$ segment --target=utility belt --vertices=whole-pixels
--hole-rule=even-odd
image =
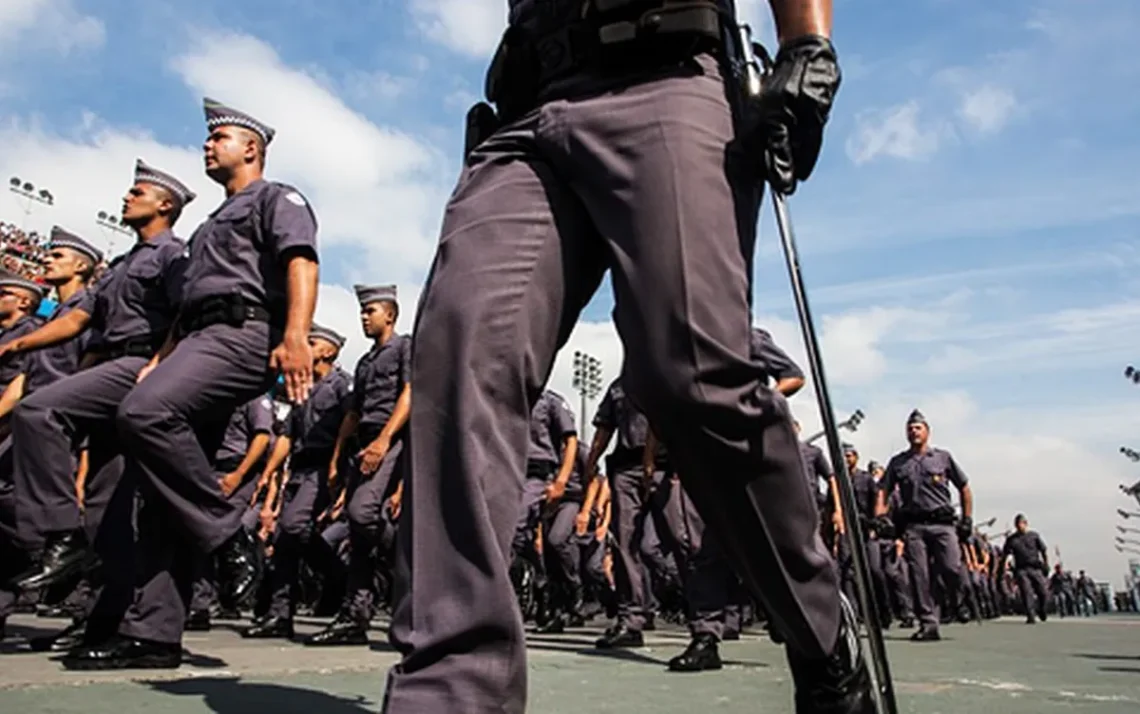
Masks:
[[[719,52],[723,46],[721,11],[714,0],[584,0],[582,19],[556,28],[509,27],[503,36],[486,76],[485,93],[488,100],[496,104],[503,119],[508,122],[537,106],[539,92],[553,81],[584,72],[616,74],[665,66],[708,52]]]
[[[316,469],[327,470],[331,462],[332,456],[332,447],[325,449],[318,448],[314,449],[304,449],[295,453],[290,456],[290,470],[294,471]]]
[[[237,469],[245,458],[241,457],[229,457],[224,459],[218,460],[215,464],[215,470],[221,473],[230,473]],[[250,469],[250,473],[254,473],[255,469]]]
[[[534,479],[546,481],[553,477],[557,470],[558,465],[552,462],[527,460],[526,469],[526,476],[527,480]]]
[[[218,324],[225,324],[235,327],[241,327],[248,321],[272,323],[272,315],[269,310],[262,306],[248,301],[240,294],[209,295],[184,308],[176,328],[179,338]]]
[[[900,512],[896,519],[900,529],[913,525],[955,525],[957,521],[956,513],[952,507],[946,506],[927,512],[906,511]]]
[[[113,360],[128,356],[150,358],[158,351],[165,339],[165,335],[148,335],[141,337],[131,338],[105,345],[103,351],[107,360]]]

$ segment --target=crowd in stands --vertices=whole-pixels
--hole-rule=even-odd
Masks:
[[[45,248],[47,238],[34,231],[26,233],[15,225],[0,220],[0,265],[5,271],[42,283],[42,264],[46,253]]]

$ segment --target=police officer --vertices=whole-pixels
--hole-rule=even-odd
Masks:
[[[561,632],[566,625],[577,627],[584,624],[584,590],[582,580],[582,549],[575,535],[577,519],[580,513],[585,491],[584,481],[588,466],[588,453],[575,439],[575,455],[573,469],[564,486],[560,488],[554,480],[547,492],[542,526],[544,562],[548,572],[549,610],[546,624],[538,630],[553,633]]]
[[[820,518],[821,536],[833,554],[837,556],[837,565],[843,560],[841,550],[846,547],[840,537],[845,529],[839,495],[834,473],[828,460],[822,449],[815,445],[804,441],[798,441],[798,448],[808,485],[813,495]],[[802,425],[796,420],[793,425],[797,434],[802,432]]]
[[[551,390],[545,390],[532,410],[527,458],[526,479],[512,549],[513,558],[525,558],[536,566],[541,596],[547,606],[543,608],[540,630],[545,632],[558,631],[561,627],[561,620],[556,613],[550,612],[553,600],[544,556],[536,550],[535,535],[547,508],[553,508],[564,493],[574,470],[578,449],[578,439],[574,416],[562,396]]]
[[[103,259],[102,253],[82,238],[56,226],[52,229],[44,262],[44,281],[56,291],[58,303],[48,319],[56,319],[78,307],[92,313],[92,296],[85,288],[94,275],[95,268]],[[90,332],[85,331],[77,337],[49,348],[25,353],[22,372],[9,383],[0,400],[0,419],[7,418],[20,399],[51,383],[76,371],[89,342]],[[17,546],[14,489],[10,437],[0,443],[0,564],[0,627],[0,640],[3,636],[3,624],[15,603],[16,594],[7,581],[27,567],[25,551]],[[83,485],[77,483],[76,488],[81,494]]]
[[[668,665],[669,671],[688,672],[720,669],[723,665],[719,652],[719,642],[734,634],[728,624],[733,597],[739,588],[738,580],[718,543],[692,505],[691,499],[682,493],[682,497],[689,548],[692,554],[685,580],[685,591],[688,608],[687,619],[691,637],[689,645],[683,652],[670,660]],[[804,372],[775,341],[767,330],[754,326],[750,333],[750,356],[764,365],[767,381],[774,384],[773,389],[789,399],[805,385]],[[651,432],[650,441],[656,439]]]
[[[305,641],[309,646],[366,644],[368,624],[373,615],[376,602],[374,583],[380,563],[388,564],[395,537],[395,521],[398,515],[402,474],[398,469],[405,442],[404,428],[411,408],[411,338],[394,332],[399,313],[396,285],[356,285],[354,289],[358,298],[365,335],[373,339],[373,347],[356,365],[353,390],[353,403],[341,423],[328,472],[329,486],[332,491],[343,464],[343,490],[339,497],[347,504],[350,544],[350,561],[344,603],[334,622]]]
[[[917,598],[916,612],[921,628],[910,637],[915,641],[935,641],[940,639],[938,609],[932,594],[930,564],[934,564],[936,576],[941,576],[945,591],[954,601],[963,588],[963,573],[958,531],[966,538],[972,531],[972,513],[973,499],[966,475],[948,451],[929,445],[929,425],[922,413],[915,408],[907,420],[908,450],[895,455],[888,463],[876,510],[878,516],[887,513],[886,497],[897,487],[901,501],[895,519],[905,542],[905,552]],[[957,489],[961,500],[962,518],[957,520],[951,498],[951,484]]]
[[[1037,532],[1029,530],[1028,520],[1022,513],[1015,517],[1015,531],[1006,538],[1002,553],[1002,563],[1003,569],[1011,556],[1014,564],[1013,570],[1021,593],[1021,599],[1028,624],[1036,624],[1035,616],[1044,622],[1047,618],[1048,599],[1045,575],[1049,572],[1048,553],[1045,543]]]
[[[272,402],[268,396],[262,395],[254,398],[234,412],[227,425],[214,461],[220,487],[224,496],[243,505],[248,504],[255,489],[273,439],[274,411]],[[210,609],[216,600],[213,563],[207,554],[199,553],[197,559],[197,569],[192,586],[192,594],[185,631],[207,631],[211,628]]]
[[[339,430],[353,393],[353,378],[337,365],[337,358],[347,339],[327,326],[314,325],[310,334],[314,358],[314,388],[307,403],[292,411],[268,461],[258,488],[268,490],[261,511],[262,527],[275,533],[270,581],[271,599],[267,617],[241,632],[245,638],[291,638],[301,560],[313,539],[321,536],[316,531],[316,518],[331,502],[328,487],[328,471]],[[287,457],[289,462],[284,481],[280,514],[276,516],[273,505],[277,500],[278,489],[272,477],[282,469]]]
[[[855,498],[857,511],[855,516],[859,519],[867,539],[865,549],[869,572],[874,590],[873,601],[878,610],[880,622],[885,629],[890,627],[892,618],[887,585],[882,560],[882,551],[879,545],[880,530],[890,530],[883,521],[877,519],[876,514],[880,484],[869,472],[859,468],[859,452],[853,444],[844,443],[842,447]],[[849,597],[854,597],[854,582],[853,563],[849,554],[847,562],[841,564],[841,576]],[[857,547],[848,537],[849,547]]]
[[[413,380],[426,391],[413,406],[410,474],[401,541],[415,587],[403,587],[408,606],[398,607],[390,636],[405,657],[390,673],[387,711],[523,711],[526,699],[525,646],[505,560],[517,516],[530,409],[541,393],[557,352],[608,267],[614,271],[615,320],[625,348],[624,386],[660,432],[693,500],[741,575],[786,637],[800,711],[857,711],[869,706],[866,666],[841,636],[841,599],[829,556],[813,533],[818,528],[785,401],[763,385],[763,369],[749,358],[750,263],[763,173],[786,192],[813,170],[839,74],[829,36],[831,0],[773,2],[782,48],[756,107],[763,129],[733,125],[737,82],[721,72],[729,10],[713,0],[688,3],[547,1],[511,3],[510,29],[487,83],[502,120],[484,136],[476,136],[446,213],[440,245],[418,313]],[[473,126],[489,118],[485,107],[473,113]]]
[[[120,668],[138,666],[178,666],[190,584],[185,564],[193,550],[214,554],[218,567],[219,597],[223,605],[238,604],[255,591],[261,571],[255,539],[241,527],[246,505],[223,495],[211,458],[219,443],[200,439],[195,428],[226,421],[237,407],[268,391],[281,371],[290,401],[300,402],[308,395],[312,366],[308,337],[318,284],[315,217],[305,198],[293,187],[263,179],[266,151],[275,131],[249,115],[206,98],[204,108],[208,136],[203,146],[207,176],[225,188],[226,198],[190,238],[181,313],[171,338],[120,405],[116,423],[139,472],[146,506],[139,518],[143,581],[136,584],[135,601],[125,617],[116,642],[79,653],[69,664],[83,668]]]
[[[138,160],[135,167],[134,182],[123,200],[123,223],[134,229],[139,239],[128,253],[116,259],[92,291],[89,302],[61,314],[41,328],[4,346],[5,358],[70,342],[90,326],[99,331],[101,363],[41,388],[21,401],[12,415],[14,469],[20,538],[28,547],[44,540],[44,551],[39,567],[24,574],[20,586],[35,589],[59,582],[93,563],[89,537],[84,531],[75,488],[75,449],[82,439],[88,438],[87,529],[97,528],[95,502],[110,503],[123,473],[114,463],[124,451],[113,424],[117,408],[168,334],[179,307],[185,262],[184,245],[171,231],[175,221],[195,195],[175,178]],[[117,544],[107,555],[127,546],[130,532],[103,541]],[[111,517],[115,531],[129,521],[129,505],[126,512]],[[120,555],[109,560],[130,562]]]
[[[44,322],[37,312],[45,294],[42,286],[19,276],[10,275],[0,277],[0,346],[5,346],[39,328]],[[6,389],[23,370],[22,359],[9,359],[0,364],[0,389]]]

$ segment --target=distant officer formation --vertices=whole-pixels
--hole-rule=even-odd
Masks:
[[[806,384],[803,370],[752,319],[751,259],[764,184],[787,195],[812,174],[839,79],[828,0],[772,3],[782,46],[757,97],[734,71],[746,59],[728,2],[510,3],[510,27],[488,75],[488,100],[470,113],[464,171],[447,209],[440,245],[409,336],[395,332],[402,307],[393,284],[355,285],[362,331],[373,344],[350,373],[337,362],[347,336],[314,322],[319,267],[317,214],[297,188],[263,178],[274,128],[242,111],[205,98],[205,168],[226,197],[185,242],[173,230],[194,195],[178,178],[138,160],[121,217],[138,241],[94,279],[104,257],[83,238],[58,227],[52,234],[45,277],[60,302],[48,321],[35,316],[44,290],[28,280],[0,278],[0,570],[0,636],[9,614],[35,605],[74,616],[71,628],[28,642],[33,650],[62,652],[63,667],[84,670],[178,667],[185,630],[207,630],[216,618],[247,618],[243,638],[290,641],[299,611],[332,618],[305,646],[366,646],[373,618],[390,615],[389,639],[402,656],[386,681],[385,712],[524,712],[527,701],[526,626],[554,635],[602,616],[611,620],[596,648],[639,648],[660,621],[687,626],[691,641],[667,663],[672,672],[719,670],[721,644],[760,624],[786,649],[800,714],[862,714],[874,710],[870,672],[861,652],[854,566],[865,553],[879,622],[916,628],[913,641],[939,641],[941,624],[1021,612],[1031,622],[1097,607],[1095,586],[1050,568],[1045,544],[1021,515],[1002,547],[974,528],[971,483],[950,452],[929,444],[930,424],[918,409],[906,421],[907,449],[864,470],[855,445],[841,446],[857,512],[845,513],[834,466],[819,447],[801,440],[788,401]],[[588,444],[567,401],[545,386],[556,355],[607,269],[612,273],[625,362],[595,412]],[[858,521],[865,540],[855,543],[849,524]]]

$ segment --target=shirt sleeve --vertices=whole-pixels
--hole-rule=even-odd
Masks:
[[[248,420],[249,432],[251,436],[258,433],[265,433],[272,434],[273,430],[274,416],[271,402],[268,397],[262,397],[252,402],[248,410]]]
[[[751,348],[751,358],[762,363],[767,374],[776,380],[795,378],[804,378],[804,374],[799,366],[791,359],[789,355],[774,342],[766,331],[756,329],[752,330]]]
[[[817,476],[827,481],[832,475],[832,469],[826,457],[821,449],[814,448],[812,467]]]
[[[274,255],[279,261],[286,252],[293,250],[302,250],[312,260],[317,260],[317,225],[316,218],[306,198],[295,189],[287,186],[281,186],[276,190],[269,193],[268,228],[270,235],[266,237],[270,244]]]
[[[163,272],[163,283],[169,304],[176,309],[181,306],[185,282],[186,273],[189,263],[186,247],[178,244],[171,244],[167,250]]]
[[[552,433],[557,434],[561,440],[569,436],[577,434],[577,429],[574,417],[565,403],[560,399],[556,398],[552,398],[551,420],[553,429]]]
[[[412,363],[412,340],[409,338],[403,338],[400,348],[399,358],[400,362],[399,368],[400,372],[401,386],[411,383]]]
[[[948,472],[947,476],[956,487],[961,488],[965,487],[968,483],[968,478],[951,455],[947,451],[948,468]]]
[[[351,408],[359,413],[363,412],[365,393],[366,395],[366,380],[368,363],[362,359],[356,366],[353,382],[353,388],[350,394],[350,404]]]
[[[602,428],[613,431],[617,426],[617,418],[615,404],[615,400],[613,395],[614,389],[613,384],[607,391],[598,407],[593,420],[593,425],[597,428]]]

